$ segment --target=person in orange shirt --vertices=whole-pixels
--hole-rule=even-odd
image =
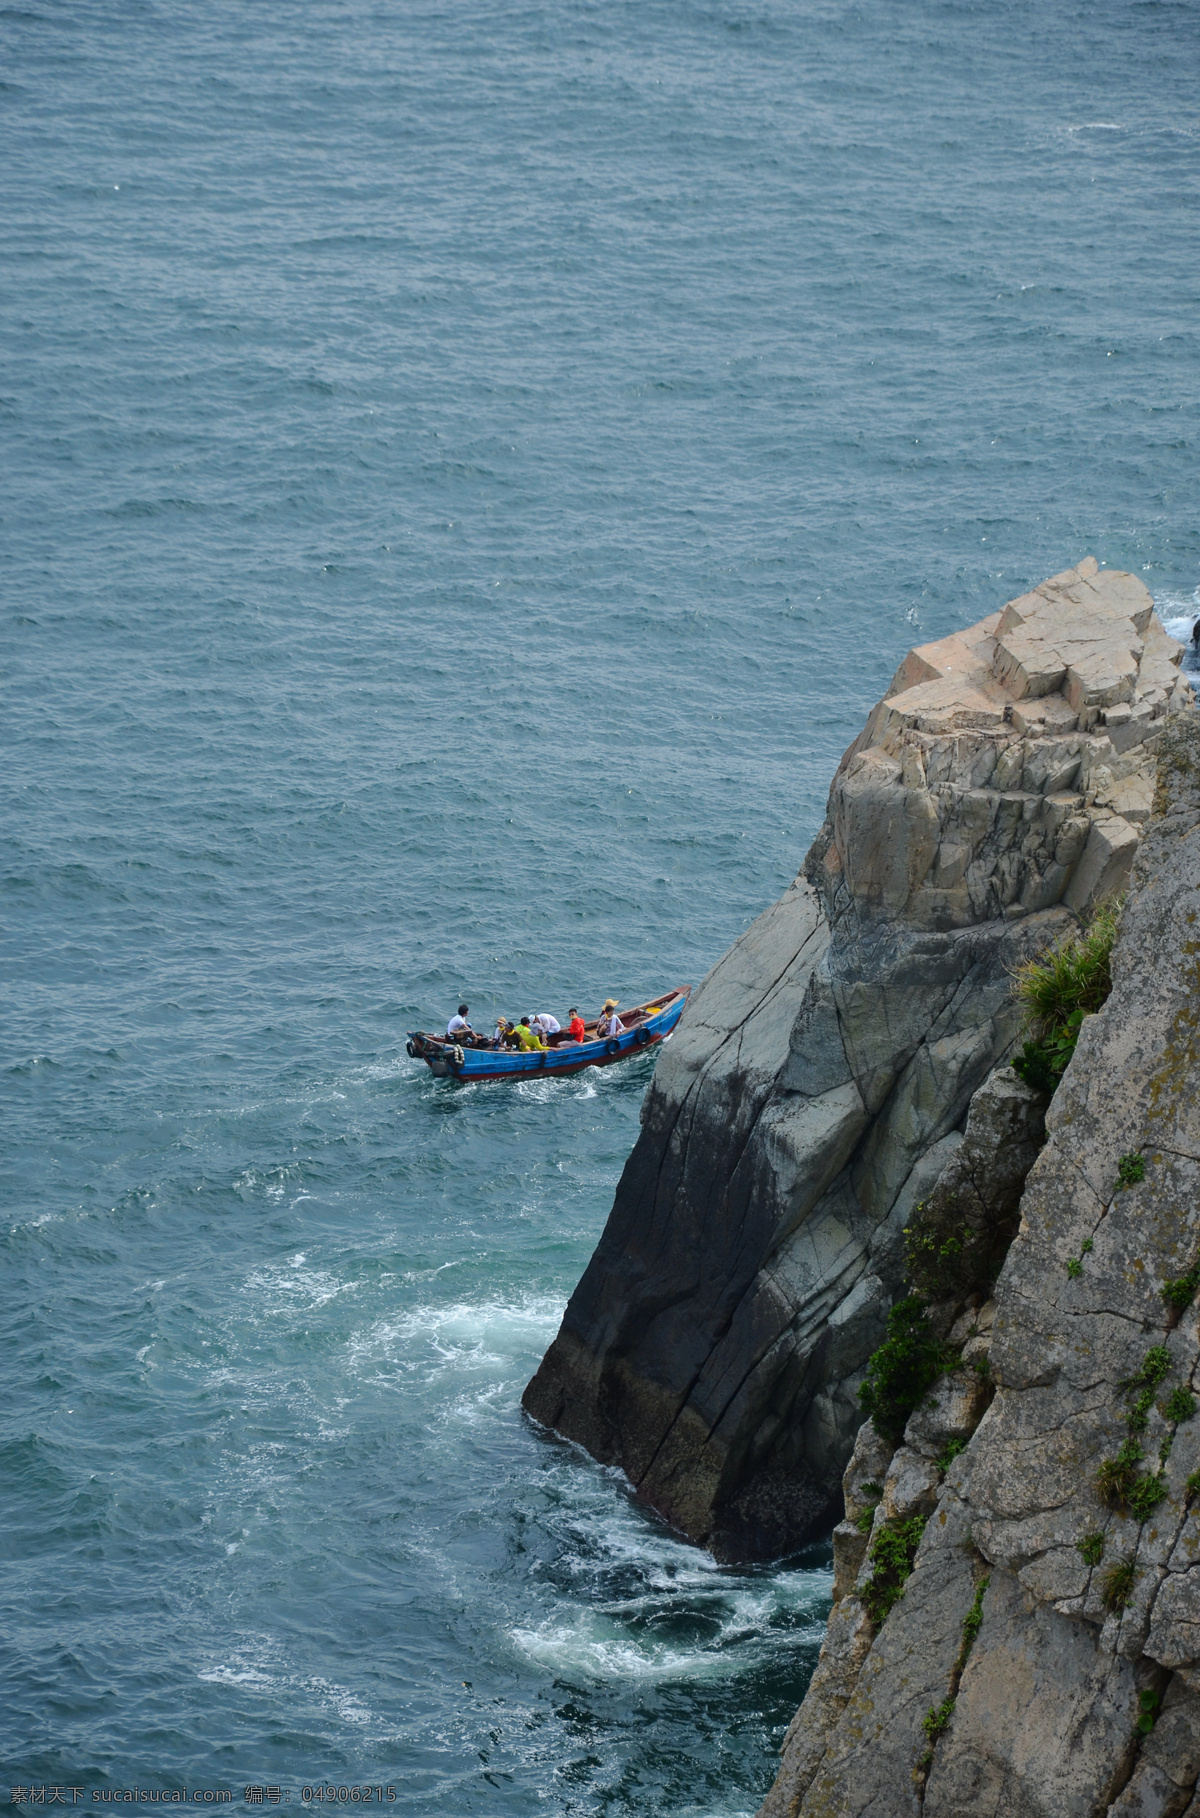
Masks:
[[[583,1043],[586,1036],[585,1024],[577,1008],[572,1007],[569,1012],[569,1021],[567,1035],[571,1043]]]

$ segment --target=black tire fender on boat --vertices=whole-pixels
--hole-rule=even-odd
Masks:
[[[417,1058],[417,1051],[413,1041],[411,1038],[406,1041],[406,1051],[410,1058]]]
[[[649,1043],[651,1039],[651,1034],[648,1028],[642,1027],[636,1031],[635,1040],[637,1045],[643,1047]]]
[[[606,1043],[606,1052],[611,1055],[615,1055],[620,1052],[620,1043],[618,1039],[614,1038],[610,1038]]]

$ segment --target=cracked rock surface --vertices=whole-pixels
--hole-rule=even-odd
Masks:
[[[1159,748],[1154,811],[1136,858],[1113,961],[1113,992],[1101,1011],[1085,1021],[1074,1056],[1046,1116],[1048,1138],[1025,1183],[1019,1230],[997,1282],[988,1340],[994,1397],[967,1446],[946,1472],[901,1601],[872,1636],[853,1593],[835,1605],[824,1682],[818,1672],[789,1735],[791,1748],[762,1813],[772,1818],[917,1812],[938,1818],[1017,1813],[1030,1817],[1200,1813],[1200,1458],[1200,1381],[1200,1298],[1179,1309],[1161,1291],[1200,1263],[1200,723],[1190,714],[1173,721]],[[961,1624],[970,1606],[969,1563],[988,1578],[979,1630],[955,1691],[947,1670],[948,1596]],[[1101,1467],[1132,1443],[1136,1480],[1153,1488],[1140,1505],[1105,1495]],[[953,1692],[953,1707],[932,1744],[921,1720]],[[905,1435],[908,1450],[924,1417],[918,1409]],[[1157,1715],[1139,1729],[1146,1698]]]
[[[968,1105],[1018,1035],[1008,975],[1125,879],[1153,799],[1154,749],[1191,692],[1142,583],[1087,560],[958,636],[911,651],[836,773],[826,822],[793,886],[749,928],[700,984],[659,1063],[606,1229],[523,1403],[533,1417],[625,1471],[642,1497],[680,1530],[726,1560],[778,1557],[837,1516],[842,1474],[860,1421],[856,1389],[902,1283],[904,1226],[960,1144]]]

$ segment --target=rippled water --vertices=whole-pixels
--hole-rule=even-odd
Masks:
[[[403,1046],[466,995],[484,1019],[692,982],[790,878],[820,817],[831,767],[908,644],[974,618],[1083,553],[1140,572],[1184,630],[1197,607],[1196,14],[1190,5],[666,4],[72,4],[31,0],[0,11],[0,405],[4,701],[0,1171],[2,1175],[0,1770],[11,1785],[232,1787],[383,1783],[410,1812],[738,1815],[755,1809],[818,1648],[830,1587],[824,1549],[762,1572],[721,1571],[632,1504],[620,1480],[525,1424],[518,1398],[596,1241],[636,1127],[650,1062],[516,1089],[434,1083]]]

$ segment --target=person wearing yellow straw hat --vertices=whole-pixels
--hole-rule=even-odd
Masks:
[[[617,1036],[624,1032],[624,1026],[615,1012],[619,1000],[610,997],[606,999],[600,1016],[597,1023],[597,1038],[602,1039],[609,1039]]]

